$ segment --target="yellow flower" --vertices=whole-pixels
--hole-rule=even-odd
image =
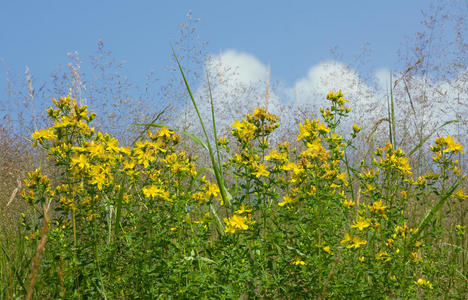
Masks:
[[[346,173],[342,172],[344,173],[339,174],[336,178],[339,180],[346,186],[348,185],[348,180],[347,182],[346,175],[347,177]]]
[[[89,143],[86,146],[86,150],[89,151],[92,157],[97,157],[102,158],[104,157],[106,153],[104,145],[100,143],[95,143],[94,141]]]
[[[381,251],[376,255],[376,259],[379,260],[383,260],[381,261],[387,262],[391,260],[392,259],[387,252],[383,251]]]
[[[152,185],[148,187],[145,187],[142,189],[143,193],[147,198],[152,197],[160,197],[165,200],[171,202],[172,202],[172,199],[170,199],[169,192],[164,190],[164,189],[156,187],[155,185]]]
[[[243,204],[241,204],[241,206],[239,210],[235,211],[235,213],[240,215],[241,214],[246,212],[249,213],[247,212],[252,212],[252,209],[246,209],[245,205]]]
[[[309,130],[309,126],[308,126],[310,123],[311,122],[307,119],[306,118],[304,126],[303,124],[299,124],[299,131],[300,131],[298,136],[296,140],[297,141],[301,140],[310,136],[312,134],[307,130]]]
[[[306,193],[308,194],[306,195],[312,195],[316,193],[316,187],[313,185],[310,186],[310,191]]]
[[[51,140],[56,139],[57,137],[54,131],[50,129],[40,129],[39,131],[35,131],[32,135],[32,138],[36,140],[44,139]]]
[[[239,120],[235,120],[234,124],[232,126],[234,129],[240,131],[243,127],[243,125]]]
[[[255,171],[256,170],[253,174],[258,178],[258,177],[262,176],[266,177],[270,175],[270,173],[266,168],[265,164],[257,165],[255,162],[254,167]]]
[[[82,169],[88,166],[88,164],[86,156],[82,154],[79,154],[81,155],[72,158],[71,161],[71,165],[73,166],[77,166],[81,169]]]
[[[224,222],[226,223],[225,233],[235,233],[237,229],[238,230],[246,230],[248,229],[248,225],[246,224],[247,220],[247,218],[240,215],[235,214],[230,218],[224,218]]]
[[[150,197],[154,197],[158,194],[159,190],[156,186],[152,185],[148,187],[145,187],[142,189],[143,193],[147,198]]]
[[[215,184],[208,184],[207,188],[206,195],[208,198],[214,197],[215,198],[219,195],[220,191],[218,186]]]
[[[361,127],[356,124],[353,124],[353,128],[352,126],[354,132],[357,133],[359,133],[361,131]]]
[[[419,260],[419,256],[417,252],[411,252],[411,255],[414,262],[417,262]]]
[[[129,161],[125,160],[123,163],[123,170],[130,170],[134,169],[136,165],[135,161]]]
[[[107,170],[102,167],[95,166],[90,168],[89,174],[91,178],[90,184],[97,185],[97,186],[99,190],[102,190],[102,186],[108,183],[109,171],[110,170]]]
[[[322,248],[323,250],[324,251],[328,253],[329,255],[333,255],[333,251],[332,253],[330,246],[326,246]]]
[[[233,135],[244,141],[248,141],[249,139],[253,137],[257,128],[254,124],[250,123],[243,118],[242,121],[240,121],[236,120],[232,126],[234,128],[231,132]]]
[[[359,217],[359,220],[354,222],[354,223],[352,226],[351,224],[351,228],[357,228],[361,231],[370,226],[371,224],[369,220],[368,219],[364,219],[361,217]]]
[[[399,226],[399,225],[395,227],[395,233],[398,234],[396,235],[401,234],[402,237],[405,237],[407,232],[409,231],[409,229],[406,223],[404,223],[403,226]]]
[[[149,166],[149,163],[155,160],[155,157],[152,151],[140,149],[136,149],[138,150],[135,150],[136,158],[138,159],[138,163],[143,164],[145,169],[146,168]]]
[[[120,150],[119,146],[118,145],[119,141],[117,140],[119,139],[111,138],[107,141],[107,145],[106,150],[110,152],[118,153]]]
[[[291,195],[287,194],[284,196],[283,197],[283,202],[279,202],[278,205],[282,207],[282,206],[292,204],[294,201],[294,199],[289,196]]]
[[[281,169],[285,171],[289,171],[293,170],[298,167],[297,166],[294,162],[288,162],[282,166]]]
[[[317,129],[320,133],[325,134],[329,132],[330,132],[330,130],[324,123],[320,122],[318,125]]]
[[[376,214],[380,215],[386,219],[387,219],[387,217],[385,213],[385,209],[388,208],[382,202],[382,200],[378,200],[380,201],[375,201],[373,204],[368,206],[371,212],[375,213]]]
[[[219,137],[218,140],[218,144],[221,145],[227,145],[228,143],[228,141],[226,137]]]
[[[205,196],[205,193],[199,192],[197,192],[192,194],[192,199],[193,199],[199,203],[200,204],[204,204],[206,201],[207,200]]]
[[[458,189],[456,193],[454,193],[452,197],[455,197],[453,198],[460,200],[458,201],[463,201],[468,198],[468,195],[465,195],[465,194],[462,188]]]
[[[447,152],[450,151],[454,153],[459,153],[457,152],[463,153],[463,151],[461,151],[465,148],[460,144],[455,143],[452,136],[447,136],[445,139],[445,141],[447,145],[447,149],[443,150],[443,152]]]
[[[399,157],[395,159],[395,164],[397,168],[398,169],[403,173],[409,175],[411,175],[412,174],[410,165],[409,164],[407,157]]]
[[[350,208],[354,206],[355,204],[355,202],[351,199],[347,200],[346,199],[343,203],[344,206],[349,209]]]
[[[165,127],[161,128],[157,136],[160,137],[170,138],[171,136],[174,132]]]
[[[306,262],[302,260],[298,257],[290,264],[295,265],[306,265]]]
[[[351,235],[350,237],[349,233],[346,233],[344,238],[345,239],[340,242],[340,243],[342,246],[346,244],[352,240]]]
[[[340,242],[341,245],[345,245],[348,244],[347,246],[348,250],[349,248],[353,248],[357,249],[358,248],[362,245],[366,245],[367,243],[367,241],[359,238],[360,237],[354,236],[354,237],[348,234],[350,233],[346,233],[344,238],[345,239]]]
[[[352,242],[353,242],[352,244],[347,246],[347,248],[353,248],[357,249],[358,248],[362,245],[366,245],[367,243],[367,241],[359,238],[359,237],[356,236],[352,238]]]
[[[429,283],[431,282],[422,278],[419,278],[419,280],[418,278],[416,282],[415,280],[415,284],[419,286],[428,287],[426,288],[432,289],[433,287],[431,283]]]
[[[434,162],[438,162],[442,157],[442,152],[436,152],[436,155],[433,157],[432,158]]]
[[[366,185],[366,189],[367,190],[363,191],[363,194],[371,192],[376,190],[374,186],[372,184],[368,183]]]
[[[455,226],[455,230],[456,234],[460,236],[464,236],[466,227],[467,226],[463,226],[458,224],[458,225]]]

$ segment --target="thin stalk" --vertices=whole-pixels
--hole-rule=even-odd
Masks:
[[[118,232],[120,227],[120,222],[122,206],[124,190],[125,178],[122,182],[122,184],[120,187],[119,196],[117,199],[117,204],[116,217],[114,231],[114,235],[117,235]]]
[[[353,186],[353,182],[351,180],[351,173],[350,171],[351,167],[349,165],[349,161],[347,157],[347,151],[345,151],[344,160],[345,165],[346,167],[347,175],[350,181],[348,184],[349,184],[351,192],[352,200],[355,204],[355,195]]]
[[[213,102],[212,92],[209,77],[207,72],[207,80],[209,91],[210,97],[210,101],[212,117],[213,128],[215,141],[217,157],[218,161],[218,165],[221,173],[222,175],[222,166],[220,157],[220,153],[218,143],[218,139],[216,126],[214,109]]]
[[[391,110],[392,133],[393,139],[392,144],[395,148],[396,146],[396,130],[395,119],[394,100],[393,94],[392,79],[392,72],[390,72],[390,92]]]
[[[390,101],[390,97],[388,95],[388,89],[387,92],[387,106],[388,124],[389,140],[392,144],[393,142],[392,126],[391,115],[391,110],[390,105],[391,107]]]

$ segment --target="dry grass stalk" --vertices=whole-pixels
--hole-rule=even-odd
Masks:
[[[44,212],[43,227],[42,225],[41,237],[37,247],[36,253],[33,259],[31,268],[30,279],[30,284],[27,291],[27,295],[26,299],[29,300],[31,299],[37,277],[38,269],[40,261],[47,239],[47,234],[49,222],[48,206],[44,204],[43,210]]]
[[[269,107],[270,91],[270,81],[271,71],[270,67],[268,67],[267,74],[267,79],[265,93],[265,108],[267,112]]]
[[[60,288],[62,293],[62,297],[64,300],[65,296],[65,291],[66,291],[64,287],[64,283],[63,268],[63,259],[61,255],[60,257],[60,265],[57,271],[60,281]]]
[[[323,287],[322,291],[322,295],[319,296],[318,299],[321,300],[326,298],[327,290],[327,288],[330,282],[333,275],[335,274],[336,270],[336,266],[339,261],[339,259],[336,259],[332,266],[332,268],[330,272],[327,277],[327,280],[324,286]]]
[[[17,186],[13,191],[6,206],[9,206],[11,204],[17,193],[21,188],[21,182],[20,178],[17,178]]]

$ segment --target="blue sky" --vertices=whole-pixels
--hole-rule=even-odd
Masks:
[[[65,53],[76,50],[84,58],[95,51],[98,39],[102,39],[107,49],[112,51],[117,60],[126,62],[125,73],[134,83],[142,81],[145,73],[153,69],[157,70],[160,77],[164,78],[164,67],[170,64],[170,42],[179,38],[180,24],[186,20],[185,15],[190,9],[195,18],[200,18],[197,28],[201,40],[210,41],[205,50],[214,54],[231,49],[251,54],[263,63],[271,66],[273,78],[290,85],[298,78],[305,76],[309,68],[323,60],[331,59],[330,49],[338,45],[345,61],[351,61],[353,56],[358,55],[363,44],[368,42],[373,54],[369,57],[374,68],[396,68],[398,60],[397,51],[407,37],[411,37],[420,28],[421,10],[428,7],[429,1],[411,0],[377,1],[257,1],[66,1],[3,1],[0,13],[0,57],[12,72],[22,75],[27,64],[36,80],[40,82],[48,79],[49,73],[59,65],[65,65],[69,61]],[[0,64],[0,95],[5,93],[5,69]]]
[[[224,78],[213,90],[216,110],[226,127],[255,106],[265,106],[265,94],[270,68],[273,87],[268,104],[273,112],[294,107],[316,113],[330,90],[342,89],[352,105],[351,121],[366,124],[386,116],[385,112],[390,70],[398,76],[420,57],[416,56],[407,61],[399,56],[399,51],[405,52],[417,43],[416,34],[422,31],[431,36],[429,46],[423,50],[424,62],[421,69],[430,72],[428,76],[420,72],[412,80],[412,96],[430,103],[430,108],[421,104],[421,113],[408,117],[407,94],[401,83],[396,91],[401,102],[397,112],[404,124],[406,118],[420,116],[425,120],[432,120],[434,124],[460,118],[468,108],[466,71],[466,23],[454,21],[462,27],[457,29],[443,20],[434,27],[433,34],[421,22],[436,13],[436,20],[448,12],[464,21],[468,8],[467,2],[455,0],[405,0],[383,1],[370,0],[286,1],[216,1],[210,0],[188,1],[86,1],[4,1],[0,7],[0,116],[10,113],[34,114],[50,104],[50,97],[60,97],[70,91],[65,85],[55,90],[50,83],[52,71],[68,73],[69,53],[77,51],[83,62],[82,69],[92,84],[87,85],[87,93],[82,101],[95,100],[110,106],[124,99],[133,110],[120,109],[118,117],[124,131],[134,113],[138,120],[144,119],[139,113],[155,114],[167,104],[184,111],[177,111],[172,119],[181,128],[185,128],[181,122],[196,120],[180,85],[170,86],[171,78],[180,79],[180,73],[168,71],[167,67],[174,66],[170,47],[181,37],[181,23],[187,23],[187,13],[191,10],[193,18],[200,19],[192,36],[209,43],[201,50],[215,59],[200,65],[214,78],[221,73]],[[120,74],[126,76],[133,87],[120,94],[106,87],[106,80],[94,80],[89,56],[96,53],[99,39],[111,51],[116,62],[126,62]],[[200,81],[188,78],[197,99],[204,101],[201,111],[209,116],[208,93]],[[47,83],[43,93],[29,102],[25,73],[26,65],[31,70],[35,90]],[[453,69],[449,80],[429,76],[438,72],[436,67],[438,62]],[[10,96],[7,92],[7,70],[23,94]],[[151,85],[151,92],[145,93],[145,76],[152,70],[160,80]],[[284,124],[290,128],[295,126],[294,113],[289,113]],[[363,58],[364,64],[355,59],[365,44],[368,50]],[[196,66],[183,61],[186,70],[199,70]],[[447,4],[447,11],[432,7],[442,3]],[[214,61],[220,62],[226,69],[221,70]],[[337,55],[330,52],[338,46]],[[421,11],[430,11],[426,18]],[[18,117],[18,126],[24,126]],[[229,74],[228,69],[238,71]],[[147,107],[137,106],[144,102]]]

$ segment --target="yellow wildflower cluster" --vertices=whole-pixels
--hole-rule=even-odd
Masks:
[[[279,125],[277,116],[268,112],[263,108],[256,108],[254,112],[250,115],[248,114],[240,121],[236,120],[232,127],[231,134],[235,137],[242,143],[247,143],[252,140],[258,137],[263,137],[267,136],[273,132]]]
[[[295,265],[297,265],[295,266],[301,265],[303,266],[307,264],[307,263],[300,258],[301,257],[296,257],[296,259],[290,264]]]
[[[427,288],[432,289],[433,289],[433,287],[430,281],[426,280],[422,278],[418,278],[415,282],[416,285]]]
[[[431,146],[431,150],[435,153],[436,153],[436,158],[433,159],[436,161],[441,157],[440,152],[445,153],[449,152],[455,154],[459,153],[463,153],[463,151],[464,147],[462,145],[455,142],[452,136],[449,136],[445,137],[440,137],[436,138],[435,145]]]
[[[248,228],[248,222],[247,217],[238,214],[234,214],[231,218],[224,218],[224,222],[226,223],[225,232],[228,233],[234,233],[239,230],[247,230]]]
[[[303,124],[299,124],[299,134],[296,140],[298,141],[303,140],[306,142],[312,143],[316,141],[320,136],[320,135],[323,136],[329,132],[330,132],[330,129],[323,123],[318,119],[311,120],[307,119],[306,119]]]
[[[49,178],[45,175],[43,175],[41,169],[39,168],[32,172],[28,172],[28,178],[24,182],[27,188],[27,193],[25,189],[21,192],[22,198],[32,204],[40,203],[44,203],[48,199],[54,196],[55,193],[51,187]]]
[[[362,245],[366,245],[367,243],[367,241],[357,236],[352,236],[348,233],[346,233],[344,238],[341,242],[341,245],[344,246],[346,245],[346,248],[352,248],[356,249],[360,247]]]
[[[412,175],[411,168],[409,164],[408,160],[401,148],[399,146],[395,151],[391,143],[387,143],[384,149],[378,147],[375,154],[380,159],[374,163],[382,169],[387,170],[395,170],[403,176],[408,175]]]
[[[141,256],[156,250],[137,248],[163,244],[171,255],[185,254],[167,261],[171,263],[197,259],[224,267],[215,257],[204,257],[219,252],[224,258],[234,257],[232,248],[250,251],[250,257],[262,257],[257,262],[269,269],[268,252],[298,276],[318,270],[317,274],[332,274],[334,255],[339,269],[330,280],[359,273],[354,269],[368,267],[373,274],[372,284],[393,288],[404,277],[410,285],[431,288],[431,282],[411,274],[417,269],[419,275],[432,258],[423,246],[424,237],[417,236],[419,229],[411,229],[404,213],[408,201],[425,197],[424,190],[446,174],[430,173],[413,180],[408,159],[400,148],[395,149],[389,142],[377,151],[370,167],[363,161],[359,167],[348,161],[345,152],[361,128],[354,124],[351,140],[336,133],[341,118],[349,112],[343,92],[329,92],[327,97],[332,103],[331,108],[322,109],[323,122],[318,119],[306,119],[299,127],[296,147],[283,143],[272,149],[268,146],[270,135],[279,126],[278,117],[260,107],[232,125],[233,146],[225,136],[218,139],[213,168],[218,183],[211,182],[195,166],[195,157],[175,150],[181,138],[167,126],[150,132],[129,147],[120,146],[118,140],[89,126],[94,116],[69,97],[60,98],[48,112],[54,123],[50,128],[38,130],[32,135],[35,144],[45,148],[65,174],[56,180],[54,189],[40,170],[29,173],[23,197],[33,204],[54,197],[60,219],[53,231],[58,238],[61,230],[73,230],[73,239],[87,242],[79,230],[96,229],[95,237],[106,231],[108,243],[120,243],[118,235],[107,234],[114,228],[136,240],[142,232],[145,240],[135,242],[136,253]],[[462,152],[463,148],[450,137],[436,139],[434,161],[442,168],[446,161],[456,175],[462,173],[450,159],[452,154]],[[461,186],[454,186],[452,198],[463,202],[467,198]],[[456,225],[455,229],[458,239],[464,238],[466,226]],[[236,261],[247,267],[251,261],[244,256]],[[31,229],[28,239],[38,236],[38,231]],[[195,244],[203,247],[187,253]],[[277,245],[270,247],[268,239],[273,239]],[[304,286],[313,286],[304,277]],[[26,224],[28,220],[22,215],[21,223]],[[338,296],[351,297],[333,290]],[[154,238],[170,241],[162,243]],[[202,249],[209,244],[210,249]]]
[[[121,186],[114,180],[118,177],[127,176],[133,181],[139,182],[143,175],[147,178],[140,191],[146,198],[159,199],[169,202],[173,199],[172,191],[181,188],[184,183],[183,179],[192,180],[197,174],[193,158],[189,157],[183,152],[175,153],[174,146],[179,143],[180,137],[171,130],[165,127],[155,132],[148,131],[148,139],[137,141],[133,148],[119,146],[119,141],[109,135],[98,132],[88,125],[94,118],[96,114],[88,114],[86,106],[80,107],[72,97],[63,97],[58,100],[52,99],[57,109],[51,108],[46,111],[54,121],[54,125],[49,128],[36,131],[32,135],[35,145],[40,145],[48,151],[50,156],[55,158],[57,163],[66,167],[72,176],[71,180],[79,183],[72,186],[82,188],[73,190],[65,185],[59,185],[56,190],[57,196],[65,210],[75,208],[78,204],[92,210],[97,200],[96,193],[106,191],[118,193]],[[200,179],[202,185],[207,185],[206,199],[212,196],[216,197],[220,192],[207,183],[205,179]],[[130,196],[126,194],[125,201],[129,202]],[[171,180],[171,176],[178,178],[178,180]],[[204,202],[199,199],[198,203]]]
[[[350,109],[349,107],[345,107],[345,103],[350,102],[344,98],[344,95],[340,89],[336,94],[332,91],[326,96],[327,100],[331,101],[332,105],[331,110],[333,111],[337,111],[340,113],[347,113],[351,110]],[[324,118],[327,118],[328,113],[327,115],[325,112]]]

